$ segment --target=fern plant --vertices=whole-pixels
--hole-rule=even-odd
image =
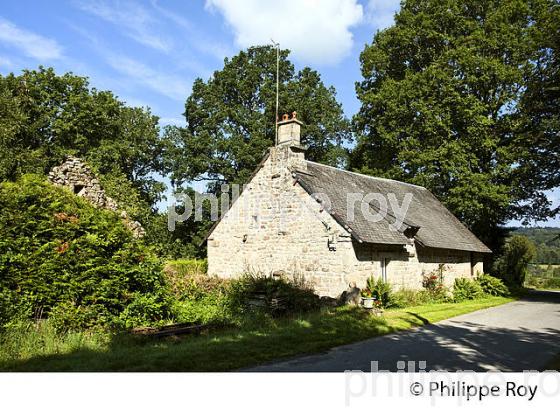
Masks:
[[[386,308],[391,306],[392,294],[392,287],[389,283],[385,281],[380,276],[377,280],[372,276],[367,279],[367,289],[369,289],[373,297],[377,300],[381,302],[382,307]]]

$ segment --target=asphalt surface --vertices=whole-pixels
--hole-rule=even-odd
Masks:
[[[401,371],[406,360],[406,371],[431,370],[517,371],[530,370],[541,370],[560,350],[560,292],[533,292],[524,299],[503,305],[470,313],[418,328],[334,348],[325,353],[268,364],[245,370],[259,372],[340,372],[348,370],[372,371],[372,362],[377,361],[377,370]]]

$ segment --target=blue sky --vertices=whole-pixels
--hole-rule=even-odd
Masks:
[[[291,57],[297,68],[309,66],[319,71],[327,85],[334,85],[347,116],[353,115],[359,108],[354,89],[354,83],[360,79],[359,54],[377,30],[390,25],[399,6],[399,0],[226,0],[156,1],[72,0],[55,2],[20,0],[3,3],[0,12],[0,73],[17,72],[25,68],[35,68],[39,65],[52,66],[60,73],[68,71],[89,77],[92,85],[100,89],[109,89],[130,105],[149,106],[161,119],[159,124],[183,124],[182,112],[193,81],[197,77],[208,78],[213,71],[223,66],[223,59],[250,45],[270,43],[271,38],[293,51]],[[560,190],[550,194],[556,205],[560,204]],[[560,226],[560,217],[546,225]]]

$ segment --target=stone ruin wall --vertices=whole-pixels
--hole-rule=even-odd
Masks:
[[[50,182],[57,186],[70,188],[73,193],[86,199],[95,207],[110,210],[115,212],[119,212],[118,206],[115,200],[106,195],[98,179],[91,169],[80,159],[72,156],[68,156],[66,161],[62,164],[52,169],[49,173],[48,178]],[[120,216],[127,228],[131,230],[135,238],[139,238],[145,236],[145,231],[139,222],[130,219],[126,212],[122,209]]]

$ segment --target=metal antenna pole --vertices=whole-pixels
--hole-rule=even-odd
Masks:
[[[274,42],[274,40],[271,40],[276,49],[276,96],[275,119],[275,146],[279,145],[278,144],[278,124],[277,126],[278,120],[279,98],[279,43]]]

